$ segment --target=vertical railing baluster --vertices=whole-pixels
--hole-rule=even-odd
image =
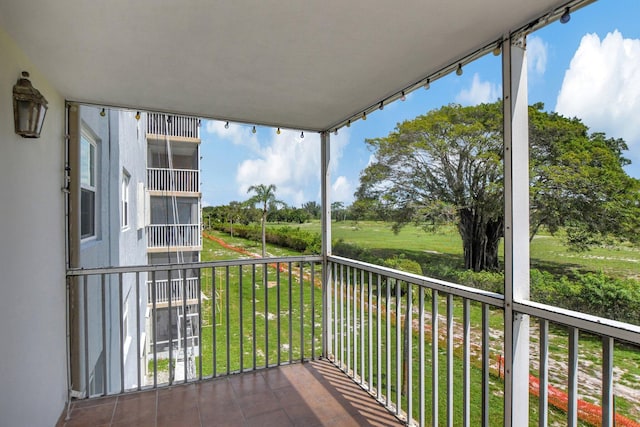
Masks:
[[[412,290],[413,284],[409,282],[405,282],[407,289],[407,307],[405,317],[405,323],[407,326],[404,333],[408,336],[405,338],[406,346],[407,360],[405,369],[407,371],[407,383],[405,386],[407,391],[406,395],[407,407],[407,421],[409,425],[412,425],[413,415],[413,392],[412,388],[413,378],[413,344],[412,309]]]
[[[168,320],[169,328],[168,326],[169,338],[169,362],[168,366],[169,374],[169,385],[172,385],[174,376],[173,373],[173,347],[172,324],[172,310],[173,290],[172,275],[172,271],[170,268],[167,272],[168,276],[167,284],[168,290]]]
[[[186,269],[183,269],[180,281],[182,285],[182,308],[183,320],[182,324],[183,332],[183,343],[184,347],[183,354],[184,381],[186,384],[188,380],[188,366],[189,362],[188,353],[187,325],[188,318],[186,306],[187,294],[187,286]]]
[[[214,379],[217,375],[217,330],[216,311],[216,307],[220,299],[220,295],[216,291],[217,287],[216,274],[216,267],[211,267],[212,281],[212,288],[211,292],[212,296],[212,339],[212,376]]]
[[[268,304],[268,277],[267,264],[262,262],[263,272],[263,283],[265,302],[264,301],[265,311],[265,316],[264,314],[265,322],[265,367],[269,367],[269,342],[268,333],[269,329],[268,324],[268,317],[269,313]]]
[[[568,351],[569,355],[568,366],[569,371],[568,376],[568,384],[569,396],[567,416],[568,417],[567,422],[569,427],[576,427],[578,420],[578,406],[578,353],[579,329],[571,326],[568,331],[569,335],[569,347]]]
[[[292,329],[293,321],[293,316],[292,314],[293,310],[292,303],[293,279],[292,275],[293,267],[291,262],[289,262],[288,265],[288,327],[289,357],[289,363],[292,363],[293,337],[293,327]]]
[[[352,353],[353,357],[350,361],[352,368],[352,373],[351,375],[354,381],[358,382],[358,364],[359,360],[358,347],[358,330],[361,325],[358,325],[358,303],[359,299],[358,294],[358,270],[354,267],[352,271],[353,275],[353,293],[349,302],[352,304],[352,338],[353,351]]]
[[[347,270],[346,277],[347,275],[346,294],[346,315],[347,323],[346,327],[347,331],[347,346],[346,350],[347,354],[346,359],[346,371],[348,375],[350,375],[349,371],[350,371],[352,367],[351,362],[351,321],[350,308],[351,304],[350,300],[351,278],[351,270],[349,266],[347,266]]]
[[[425,359],[425,336],[424,332],[425,326],[424,318],[425,314],[424,299],[424,287],[420,286],[419,289],[419,343],[419,398],[419,426],[425,426]]]
[[[243,373],[244,369],[244,339],[243,316],[243,266],[239,264],[238,268],[239,280],[239,319],[239,347],[240,367],[239,372]]]
[[[198,322],[198,380],[202,380],[202,349],[203,345],[202,322],[202,297],[201,290],[202,272],[199,267],[197,270],[196,293],[197,298]]]
[[[299,296],[300,302],[300,320],[299,318],[300,324],[300,361],[304,361],[304,292],[303,267],[303,263],[304,262],[300,261],[299,270],[299,278],[300,292]],[[291,346],[290,349],[291,352]]]
[[[401,411],[402,373],[402,336],[401,307],[402,302],[401,297],[401,290],[400,281],[394,278],[395,288],[395,321],[396,356],[395,360],[396,362],[395,366],[396,374],[396,405],[395,414],[399,416]]]
[[[386,404],[387,408],[392,409],[391,386],[392,381],[391,376],[392,367],[391,360],[391,315],[392,315],[390,307],[391,293],[390,277],[385,277],[386,285],[386,301],[385,305],[386,321],[386,340],[385,344],[386,348],[386,361],[385,365],[386,379],[385,377],[386,385]]]
[[[438,357],[439,353],[438,348],[439,333],[438,328],[438,291],[434,289],[432,291],[432,314],[431,318],[432,322],[432,398],[432,419],[431,425],[435,426],[439,425],[438,403],[439,391],[438,387],[439,363]]]
[[[340,337],[339,344],[339,364],[342,369],[345,369],[345,365],[344,356],[345,355],[344,344],[345,339],[344,334],[345,321],[344,314],[344,279],[343,275],[344,271],[344,267],[343,264],[340,264],[340,289],[339,293],[340,307],[340,312],[339,321],[337,326],[340,330],[339,337]]]
[[[337,335],[336,330],[337,306],[335,297],[336,293],[337,267],[335,263],[324,260],[320,265],[322,271],[321,276],[322,320],[322,355],[336,362],[337,347],[336,343]]]
[[[315,360],[316,356],[315,343],[315,326],[316,322],[315,303],[315,263],[311,260],[310,266],[311,270],[310,275],[311,282],[310,283],[311,315],[311,360]],[[321,324],[325,324],[322,321]]]
[[[252,281],[251,279],[252,287],[252,340],[253,366],[253,370],[256,370],[257,366],[257,350],[256,327],[256,265],[254,262],[252,265]]]
[[[452,427],[454,423],[453,392],[453,364],[454,342],[454,324],[453,317],[454,311],[453,294],[446,294],[447,337],[446,358],[447,356],[446,366],[447,370],[446,383],[447,396],[446,413],[447,426]]]
[[[279,366],[281,363],[281,302],[281,295],[280,272],[279,263],[276,263],[276,305],[277,341],[277,365]],[[289,335],[289,346],[291,349],[291,332]],[[289,296],[291,291],[291,280],[289,280]],[[291,324],[291,317],[289,317],[289,331]],[[289,304],[289,314],[291,314],[291,307]],[[289,268],[289,279],[291,276],[291,272]]]
[[[373,316],[372,279],[372,274],[370,270],[368,273],[367,287],[368,295],[368,310],[367,308],[368,320],[367,322],[368,326],[368,353],[367,357],[368,361],[368,389],[371,394],[374,386],[373,377]]]
[[[468,298],[463,298],[463,329],[464,327],[463,338],[464,343],[463,352],[463,427],[470,427],[470,374],[471,370],[470,365],[470,302]]]
[[[365,333],[364,310],[364,291],[365,287],[364,276],[364,271],[362,268],[360,271],[360,319],[359,323],[360,337],[360,384],[362,385],[366,382],[365,359]]]
[[[153,385],[154,389],[157,388],[157,291],[156,272],[155,270],[151,272],[152,292],[152,304],[153,344]]]
[[[118,275],[118,293],[119,311],[118,309],[119,317],[119,348],[120,382],[120,393],[124,393],[125,388],[124,385],[124,341],[124,335],[125,331],[123,330],[124,326],[123,322],[124,316],[123,309],[124,305],[123,296],[123,273],[119,272]]]
[[[82,276],[83,282],[83,302],[84,330],[84,353],[85,375],[85,397],[91,397],[90,383],[89,362],[89,354],[88,356],[89,348],[89,337],[88,302],[88,285],[87,283],[88,279],[88,275]]]
[[[107,395],[108,388],[107,386],[108,380],[107,365],[109,361],[109,356],[107,352],[106,315],[106,275],[104,272],[101,276],[101,289],[102,293],[101,306],[102,328],[102,351],[104,356],[103,361],[102,369],[103,375],[103,389],[102,393],[104,397]]]
[[[613,382],[614,352],[614,339],[611,337],[602,336],[602,352],[603,356],[602,367],[602,427],[611,427],[615,426],[615,415]]]
[[[226,374],[229,375],[231,371],[230,348],[230,341],[231,343],[230,334],[230,271],[230,267],[226,265],[225,270],[225,315],[224,319],[226,326],[226,341],[225,345],[226,355]]]
[[[376,381],[376,397],[380,402],[382,399],[382,339],[381,316],[382,315],[381,308],[381,303],[382,299],[381,294],[381,288],[382,276],[377,273],[376,300],[376,357],[377,365],[376,372],[377,376]]]
[[[137,271],[135,284],[136,290],[136,305],[135,303],[136,311],[136,328],[135,326],[136,334],[136,377],[137,391],[141,391],[141,369],[140,364],[141,356],[140,352],[141,346],[141,339],[140,304],[140,273],[142,272]]]
[[[489,317],[490,312],[488,304],[484,303],[482,305],[482,427],[489,427],[489,413],[490,391],[490,385],[489,381],[490,377],[490,340]]]
[[[539,366],[539,408],[538,412],[539,418],[538,427],[547,427],[548,423],[548,372],[549,368],[548,359],[548,344],[549,322],[545,319],[540,319],[539,328],[539,351],[540,355]]]

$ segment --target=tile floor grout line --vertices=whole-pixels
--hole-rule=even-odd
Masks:
[[[109,423],[110,427],[113,423],[114,418],[116,411],[119,399],[119,397],[116,397],[113,410],[111,416],[111,418]]]

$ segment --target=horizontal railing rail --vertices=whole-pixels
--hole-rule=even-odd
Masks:
[[[159,113],[148,113],[147,118],[147,134],[163,135],[192,138],[199,138],[200,119],[193,117],[174,115],[170,115]]]
[[[147,187],[149,191],[180,192],[200,192],[199,170],[183,169],[151,168],[147,168]]]
[[[147,248],[154,248],[177,247],[199,247],[202,245],[201,240],[201,232],[199,224],[152,224],[147,226]]]
[[[547,320],[560,325],[579,328],[581,331],[598,335],[610,337],[623,342],[640,345],[640,326],[617,321],[588,314],[530,301],[514,302],[514,310],[520,313]]]

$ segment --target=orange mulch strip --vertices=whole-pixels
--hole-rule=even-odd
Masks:
[[[602,407],[579,399],[578,402],[578,418],[583,421],[595,426],[602,426]],[[550,385],[547,389],[549,404],[563,411],[568,411],[568,394]],[[629,419],[619,414],[615,414],[615,425],[625,427],[640,427],[640,423]],[[529,388],[531,393],[537,397],[540,393],[540,383],[538,378],[530,374],[529,377]],[[501,378],[504,378],[503,369],[499,368],[504,365],[504,357],[499,355],[497,361]]]

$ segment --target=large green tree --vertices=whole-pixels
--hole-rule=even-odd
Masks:
[[[358,201],[375,200],[378,207],[383,206],[387,217],[393,220],[395,230],[410,222],[420,223],[426,227],[433,227],[455,220],[463,243],[465,267],[476,271],[498,268],[498,249],[504,225],[502,102],[468,107],[447,105],[399,125],[388,136],[366,140],[366,144],[374,151],[375,160],[361,174],[360,185],[356,194]],[[568,119],[554,113],[543,112],[541,103],[530,107],[530,163],[532,236],[544,225],[554,232],[561,228],[567,230],[568,241],[573,247],[581,249],[608,236],[623,236],[638,223],[638,181],[628,176],[622,168],[628,161],[621,156],[626,147],[623,141],[610,139],[599,133],[589,135],[588,128],[577,119]]]
[[[255,193],[247,202],[247,204],[259,206],[262,212],[261,220],[262,232],[262,258],[266,257],[266,222],[269,209],[284,204],[284,202],[277,200],[275,194],[276,190],[276,186],[272,184],[268,185],[261,184],[250,186],[247,191],[249,193]]]

